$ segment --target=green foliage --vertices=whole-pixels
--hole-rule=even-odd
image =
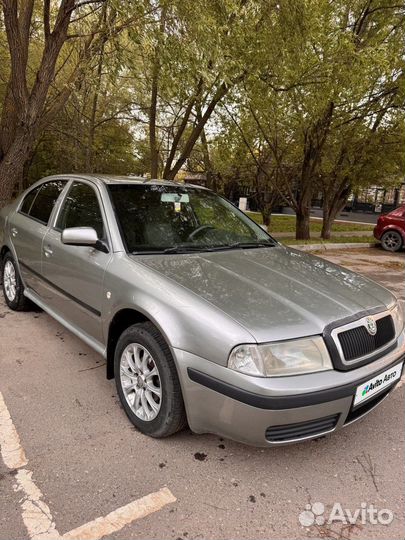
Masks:
[[[256,52],[243,87],[234,92],[221,118],[223,128],[212,147],[214,162],[220,175],[231,180],[234,163],[245,171],[244,180],[250,182],[261,194],[274,190],[294,208],[298,206],[297,192],[309,189],[312,193],[323,191],[331,212],[339,209],[351,191],[370,185],[398,185],[402,181],[404,166],[403,140],[405,87],[401,53],[405,36],[404,11],[400,6],[381,5],[376,2],[309,0],[295,0],[287,2],[279,2],[276,10],[263,14],[263,22],[254,44]],[[306,163],[308,144],[312,137],[312,153],[317,159],[310,178],[310,186],[301,185],[301,180]],[[330,124],[320,131],[325,113],[331,104],[333,108]],[[323,145],[318,144],[321,136],[326,137]]]
[[[86,168],[88,148],[85,136],[82,141],[74,131],[74,126],[66,126],[53,127],[43,134],[34,154],[28,173],[27,185],[44,176],[66,172],[91,172]],[[94,160],[95,164],[94,171],[107,174],[120,174],[124,175],[142,172],[133,153],[133,142],[131,133],[126,125],[115,120],[107,123],[102,130],[98,130],[93,144],[94,148]]]
[[[215,186],[228,195],[241,186],[250,186],[257,194],[257,201],[265,218],[280,200],[299,210],[315,192],[323,192],[326,212],[333,216],[351,192],[372,185],[398,185],[403,176],[404,105],[405,91],[402,50],[405,34],[404,7],[375,0],[218,0],[196,0],[192,3],[181,0],[109,0],[81,6],[75,13],[66,40],[57,60],[55,76],[49,89],[44,113],[51,116],[39,131],[35,147],[25,167],[25,184],[53,172],[71,171],[145,174],[150,172],[155,148],[158,161],[157,173],[162,176],[172,152],[173,164],[184,152],[185,158],[178,177],[184,176],[185,169],[197,172],[209,171],[215,179]],[[43,2],[36,0],[30,30],[27,88],[33,88],[44,49]],[[0,103],[4,103],[10,70],[10,57],[3,19],[0,19]],[[214,107],[196,142],[191,140],[196,126],[221,88],[225,90]],[[71,92],[64,105],[51,114],[52,108],[68,88]],[[59,3],[51,2],[51,28],[55,23]],[[153,91],[155,87],[156,115],[153,119]],[[150,131],[154,126],[155,142]]]

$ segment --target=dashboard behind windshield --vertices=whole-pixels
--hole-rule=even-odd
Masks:
[[[275,244],[272,238],[260,227],[225,199],[210,191],[199,188],[152,184],[110,184],[108,188],[110,192],[116,215],[128,252],[133,253],[158,252],[167,253],[222,249],[241,247],[257,247]]]

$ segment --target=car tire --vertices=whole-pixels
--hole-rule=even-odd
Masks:
[[[388,251],[395,252],[400,250],[402,246],[403,242],[401,234],[397,231],[393,230],[389,230],[384,233],[381,238],[381,243],[383,248]]]
[[[162,438],[167,437],[181,430],[187,423],[181,388],[173,357],[167,344],[160,333],[152,323],[148,322],[130,326],[122,333],[115,348],[114,361],[114,370],[117,389],[122,405],[127,415],[136,428],[143,433],[155,438]]]
[[[7,306],[14,311],[26,311],[30,309],[31,305],[28,299],[24,295],[24,286],[21,279],[16,262],[10,252],[7,252],[3,259],[1,267],[1,281],[3,289],[3,293]]]

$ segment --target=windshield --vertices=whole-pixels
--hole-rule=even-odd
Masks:
[[[118,221],[127,249],[131,253],[159,252],[169,253],[223,249],[252,248],[276,245],[273,239],[260,227],[225,199],[212,192],[199,188],[149,184],[110,184],[109,188]]]

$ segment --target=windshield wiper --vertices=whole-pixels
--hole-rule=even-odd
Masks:
[[[244,249],[266,247],[272,247],[276,245],[275,243],[263,242],[237,242],[232,244],[228,244],[216,246],[186,246],[178,245],[163,249],[151,250],[144,250],[131,252],[133,255],[152,254],[180,254],[202,252],[211,252],[227,250],[240,248]]]
[[[162,253],[166,254],[187,253],[197,252],[208,251],[213,251],[212,248],[200,246],[172,246],[174,247],[167,248],[162,251]]]
[[[226,247],[230,249],[237,248],[246,249],[253,248],[268,247],[272,247],[276,246],[276,243],[270,242],[263,242],[257,241],[259,242],[238,242],[231,244],[227,245]]]
[[[157,255],[165,254],[188,253],[208,251],[215,251],[211,248],[202,246],[196,247],[198,246],[172,246],[172,247],[161,249],[139,250],[135,251],[131,251],[131,255],[144,255],[159,254]]]
[[[136,251],[131,251],[131,255],[143,255],[158,254],[162,254],[163,252],[163,250],[140,250]]]

